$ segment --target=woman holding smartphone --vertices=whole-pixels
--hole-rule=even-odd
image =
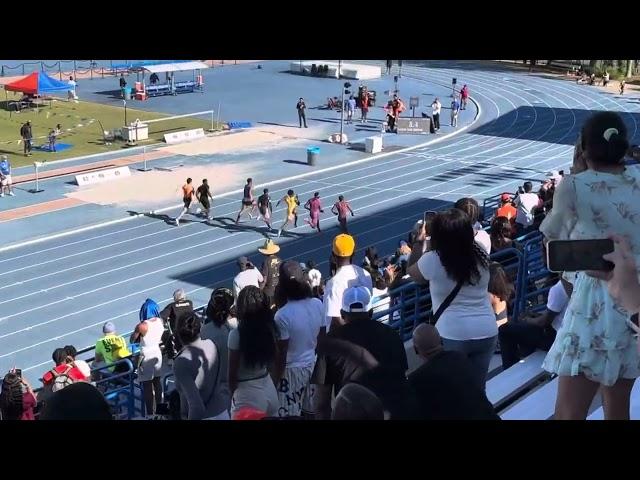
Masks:
[[[630,328],[625,324],[630,314],[610,296],[606,284],[597,273],[580,272],[573,274],[564,274],[565,279],[573,284],[573,292],[561,327],[543,365],[545,369],[559,375],[559,384],[555,415],[555,419],[585,419],[594,396],[600,388],[603,398],[605,419],[629,419],[630,395],[635,379],[640,375],[640,358]],[[627,129],[621,117],[614,112],[600,112],[589,118],[582,129],[581,140],[576,148],[571,176],[565,178],[556,189],[553,209],[539,228],[547,240],[570,240],[603,239],[614,233],[628,238],[636,262],[640,253],[640,175],[637,168],[626,168],[623,162],[628,146]]]
[[[32,389],[28,382],[23,378],[21,370],[14,368],[7,373],[2,382],[2,389],[0,395],[0,410],[2,420],[35,420],[34,412],[37,402],[36,398]]]

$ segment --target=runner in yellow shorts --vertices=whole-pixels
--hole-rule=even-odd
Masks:
[[[284,197],[277,202],[276,209],[282,201],[287,205],[286,215],[285,220],[278,233],[278,237],[280,237],[282,232],[289,223],[294,222],[294,227],[297,222],[297,208],[300,203],[297,196],[291,188]]]

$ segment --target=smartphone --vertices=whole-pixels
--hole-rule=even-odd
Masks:
[[[601,258],[604,254],[613,252],[614,248],[613,240],[609,239],[594,239],[592,240],[561,240],[549,241],[547,245],[547,268],[553,272],[572,272],[589,270],[604,271],[610,271],[614,269],[614,264]]]

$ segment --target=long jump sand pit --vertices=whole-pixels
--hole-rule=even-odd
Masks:
[[[171,203],[180,203],[182,196],[181,187],[190,176],[196,189],[205,177],[208,181],[215,201],[216,194],[242,188],[252,168],[252,164],[223,164],[219,165],[188,167],[182,167],[172,171],[156,171],[142,172],[132,171],[132,176],[93,186],[82,188],[75,192],[67,194],[67,197],[74,198],[85,202],[103,205],[119,205],[134,209],[139,209]]]

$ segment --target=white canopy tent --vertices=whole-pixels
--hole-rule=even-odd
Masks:
[[[191,61],[189,62],[171,63],[155,65],[151,65],[143,67],[143,70],[150,73],[178,72],[182,71],[197,70],[208,69],[209,67],[206,63],[198,61]]]
[[[185,61],[187,62],[169,63],[145,66],[140,69],[142,73],[142,83],[145,84],[145,73],[153,74],[166,73],[166,83],[158,85],[152,84],[150,87],[144,86],[150,95],[155,94],[163,94],[181,92],[187,91],[192,92],[195,88],[201,90],[203,85],[201,71],[210,67],[205,63],[200,61]],[[176,82],[174,76],[175,72],[182,72],[184,71],[193,71],[193,81],[181,82]]]

